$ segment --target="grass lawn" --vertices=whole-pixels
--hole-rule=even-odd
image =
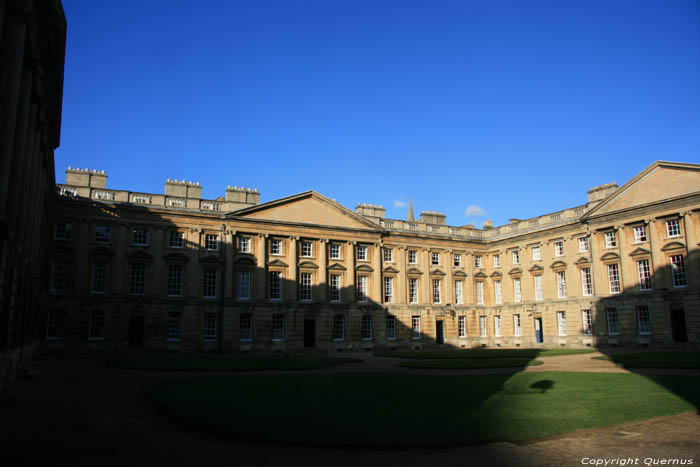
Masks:
[[[155,354],[146,355],[119,357],[111,357],[107,359],[107,364],[112,367],[135,369],[175,370],[196,371],[241,371],[264,370],[285,370],[316,369],[331,365],[355,362],[360,360],[349,358],[326,356],[314,356],[300,355],[294,356],[260,355],[180,355]]]
[[[483,358],[469,358],[459,359],[449,358],[451,359],[433,360],[424,360],[404,362],[399,363],[400,367],[415,368],[438,369],[471,369],[494,368],[521,368],[527,366],[535,366],[544,364],[541,360],[515,359]]]
[[[587,353],[592,353],[597,351],[593,349],[470,349],[466,350],[451,350],[429,351],[407,351],[377,352],[374,356],[385,357],[420,359],[454,359],[477,358],[529,358]]]
[[[207,429],[231,435],[237,438],[320,445],[349,446],[427,446],[464,444],[500,440],[518,441],[628,421],[693,411],[700,401],[700,376],[661,376],[650,378],[634,374],[610,374],[559,372],[543,372],[464,376],[415,375],[396,373],[361,373],[262,375],[237,375],[201,378],[157,384],[144,389],[145,393],[190,427]]]
[[[594,357],[592,358],[610,360],[627,368],[665,368],[688,369],[700,369],[700,352],[641,352],[636,353]]]

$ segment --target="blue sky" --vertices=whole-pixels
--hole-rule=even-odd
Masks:
[[[110,188],[161,193],[166,178],[200,181],[206,198],[222,196],[227,185],[259,188],[263,202],[313,189],[353,209],[357,203],[383,204],[390,218],[406,218],[406,202],[412,197],[416,216],[423,210],[445,212],[449,225],[480,224],[488,217],[497,225],[586,203],[587,189],[613,180],[621,185],[656,160],[700,163],[700,3],[694,0],[574,1],[291,1],[125,1],[63,0],[68,26],[61,145],[55,154],[58,182],[68,166],[106,170]]]

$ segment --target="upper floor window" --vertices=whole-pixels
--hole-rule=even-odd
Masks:
[[[363,245],[358,245],[357,248],[357,260],[360,261],[367,261],[368,251],[368,247]]]
[[[217,294],[217,280],[218,272],[217,268],[208,267],[204,269],[203,280],[203,297],[208,298],[216,298]]]
[[[535,292],[535,300],[543,300],[543,290],[542,275],[535,275],[537,276],[533,276],[533,280]]]
[[[369,277],[364,275],[357,277],[357,302],[363,303],[368,301],[368,282]]]
[[[476,293],[476,303],[482,305],[480,304],[484,304],[484,298],[483,281],[477,281],[475,285]]]
[[[584,253],[589,251],[589,238],[587,237],[579,237],[578,240],[579,251],[580,253]]]
[[[104,225],[96,225],[95,228],[95,241],[100,242],[107,243],[111,241],[111,227]]]
[[[341,247],[339,244],[331,243],[329,248],[330,256],[331,259],[341,259]]]
[[[408,263],[411,264],[417,264],[417,252],[414,250],[409,250],[408,253]]]
[[[592,295],[593,291],[592,286],[592,279],[591,272],[590,268],[581,268],[582,294],[584,296],[588,296]]]
[[[393,250],[388,248],[384,248],[386,249],[383,249],[383,258],[384,262],[393,262]]]
[[[604,233],[605,247],[608,248],[613,248],[617,247],[616,235],[614,231],[609,231]]]
[[[301,256],[304,257],[312,257],[313,249],[312,243],[308,241],[302,241],[301,244]]]
[[[72,224],[68,223],[55,223],[55,233],[54,238],[58,240],[70,240],[72,233]]]
[[[438,252],[433,252],[431,256],[432,256],[432,260],[431,261],[432,265],[440,265],[440,253]]]
[[[237,276],[237,299],[250,299],[251,283],[251,271],[238,271]]]
[[[92,268],[91,287],[91,292],[97,294],[104,294],[106,291],[106,263],[105,262],[93,262]]]
[[[558,298],[566,298],[567,294],[566,287],[565,271],[558,271],[560,272],[556,272],[556,280],[557,284]]]
[[[458,253],[455,253],[454,256],[454,266],[457,267],[461,267],[462,265],[462,255]]]
[[[619,268],[618,264],[611,264],[607,265],[609,284],[609,290],[611,294],[616,293],[620,293],[621,289],[620,290]]]
[[[330,296],[329,298],[331,302],[340,302],[341,280],[341,276],[336,274],[330,274]]]
[[[494,256],[493,254],[493,267],[495,268],[500,267],[500,256],[499,254],[495,254]]]
[[[387,303],[393,303],[394,299],[393,284],[393,277],[384,277],[384,302]]]
[[[133,229],[132,234],[132,245],[141,246],[146,246],[148,240],[147,229],[138,227]]]
[[[537,261],[541,260],[541,251],[540,246],[533,246],[532,249],[532,259],[533,261]]]
[[[281,300],[282,296],[282,291],[281,287],[282,283],[282,273],[279,271],[271,271],[269,277],[269,296],[270,300]]]
[[[498,304],[502,304],[502,284],[500,280],[498,281],[494,281],[494,293],[495,303]]]
[[[215,251],[219,249],[219,238],[217,234],[205,234],[205,248],[206,250]]]
[[[433,282],[433,303],[437,304],[441,303],[441,280],[439,279],[434,279]]]
[[[463,304],[463,281],[459,280],[455,282],[455,303],[458,304]]]
[[[72,267],[72,260],[54,259],[51,264],[50,291],[54,293],[64,292],[68,290],[68,285],[70,280]]]
[[[312,301],[312,273],[301,273],[301,280],[300,301]]]
[[[638,275],[639,281],[640,290],[651,290],[652,288],[650,267],[648,258],[637,262]]]
[[[167,286],[167,295],[175,297],[182,295],[182,287],[183,267],[180,265],[171,265],[168,267]]]
[[[670,259],[672,275],[672,279],[673,287],[685,287],[687,284],[684,263],[683,259],[683,255],[673,255]]]
[[[564,256],[564,249],[563,242],[555,242],[554,245],[554,249],[555,257],[559,257]]]
[[[240,237],[239,240],[239,251],[243,253],[251,253],[252,251],[252,239],[249,237]]]
[[[647,241],[647,236],[646,229],[644,225],[638,225],[640,226],[635,226],[633,229],[634,237],[634,241],[635,243],[639,243]]]
[[[413,304],[418,303],[418,279],[416,278],[409,278],[409,303]]]
[[[666,221],[666,228],[667,236],[670,237],[677,237],[681,235],[680,227],[680,223],[678,219],[674,219]]]
[[[522,298],[521,287],[521,279],[519,278],[514,278],[513,280],[514,296],[514,302],[518,302],[517,303],[521,302]]]
[[[482,257],[479,255],[475,255],[474,260],[474,266],[478,268],[481,268],[482,266]]]
[[[184,246],[184,232],[178,231],[171,231],[170,234],[170,238],[169,247],[172,248],[183,248]]]
[[[274,239],[274,238],[270,240],[270,254],[273,255],[282,255],[283,253],[283,241],[280,239]]]
[[[145,271],[146,267],[145,263],[132,263],[131,268],[131,285],[130,290],[132,295],[143,295],[145,290]]]
[[[520,264],[520,257],[519,250],[516,250],[512,252],[512,263],[515,264]]]

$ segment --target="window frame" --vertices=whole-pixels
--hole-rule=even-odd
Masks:
[[[582,319],[582,336],[594,336],[593,327],[592,314],[592,310],[588,309],[581,309]]]
[[[617,243],[617,239],[616,232],[613,230],[609,231],[604,232],[604,240],[605,248],[608,249],[612,249],[617,248],[618,244]]]
[[[357,275],[357,303],[367,303],[369,300],[369,276],[365,275]]]
[[[637,268],[639,285],[640,291],[652,291],[652,279],[651,274],[650,263],[649,259],[642,259],[637,261]]]
[[[169,239],[168,248],[177,249],[183,249],[185,242],[184,236],[185,237],[184,231],[175,230],[171,230],[169,234]]]
[[[112,231],[110,225],[100,224],[96,224],[94,230],[94,242],[98,243],[107,244],[111,243],[112,239]]]
[[[556,271],[557,295],[559,299],[567,298],[566,279],[566,275],[565,271]]]
[[[54,226],[54,239],[62,241],[68,241],[72,239],[72,223],[62,222],[56,222]]]
[[[677,238],[682,236],[682,233],[680,219],[669,219],[665,221],[666,238]]]
[[[458,338],[463,339],[467,337],[466,328],[466,316],[462,315],[458,316]]]
[[[645,225],[636,225],[638,226],[633,226],[633,232],[634,242],[635,244],[642,243],[646,242],[648,239]]]
[[[541,247],[538,245],[532,247],[532,261],[540,261],[541,259]]]
[[[283,240],[278,238],[271,238],[270,241],[270,255],[273,256],[283,256],[284,252],[283,244]]]
[[[462,267],[462,254],[460,253],[454,253],[453,258],[453,267]]]
[[[419,340],[421,337],[421,317],[418,315],[412,315],[412,319],[411,336],[412,340]]]
[[[682,288],[687,287],[687,278],[685,264],[685,259],[683,254],[679,254],[677,255],[671,255],[669,258],[669,263],[671,270],[672,288]]]
[[[205,233],[204,240],[204,244],[205,250],[210,251],[219,251],[220,247],[219,236],[218,234],[209,233]]]
[[[368,261],[368,246],[366,245],[357,245],[356,248],[356,260],[359,261]]]
[[[217,313],[205,312],[202,317],[202,340],[207,342],[216,341],[218,333],[218,324]]]
[[[618,294],[622,292],[619,272],[620,268],[618,263],[606,264],[607,268],[609,286],[609,290],[610,294]]]
[[[309,302],[313,301],[313,274],[310,272],[300,272],[299,281],[299,300],[302,302]]]
[[[313,258],[313,241],[303,240],[301,241],[300,242],[300,257],[305,258]]]
[[[557,257],[563,257],[564,255],[564,245],[563,241],[557,241],[559,242],[554,242],[554,256]]]
[[[345,316],[342,314],[333,314],[332,331],[332,340],[337,342],[345,340]]]
[[[590,267],[580,268],[581,282],[582,292],[582,296],[593,296],[593,286],[591,269]]]
[[[495,304],[499,305],[502,304],[502,284],[501,280],[498,280],[494,281],[494,294]]]
[[[144,247],[148,246],[148,229],[144,227],[134,227],[132,230],[132,239],[131,246],[137,246]]]

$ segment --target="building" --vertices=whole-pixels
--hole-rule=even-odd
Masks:
[[[106,188],[106,173],[69,168],[52,209],[53,235],[47,246],[45,293],[47,346],[104,349],[144,348],[178,350],[248,351],[252,350],[292,352],[307,348],[329,351],[431,347],[545,347],[693,345],[700,341],[700,165],[657,161],[623,186],[608,184],[589,190],[586,204],[498,227],[447,226],[444,214],[423,211],[419,220],[386,219],[382,206],[359,204],[353,211],[313,191],[261,204],[258,191],[230,186],[218,200],[203,200],[199,183],[167,180],[164,194],[136,193]]]

